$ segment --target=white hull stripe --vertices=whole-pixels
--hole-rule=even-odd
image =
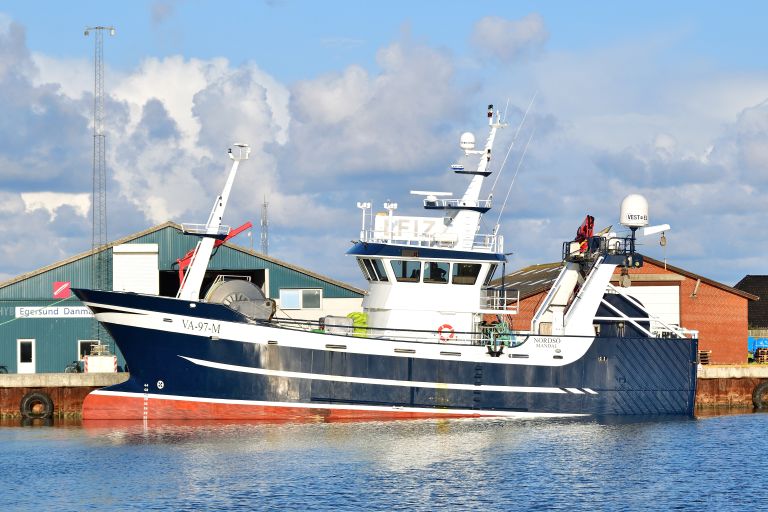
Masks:
[[[149,401],[156,400],[166,400],[250,406],[293,408],[349,410],[418,413],[496,417],[502,416],[507,417],[557,417],[586,416],[586,414],[551,413],[542,413],[514,411],[474,410],[460,409],[405,407],[399,406],[372,406],[345,404],[289,402],[277,402],[242,400],[193,397],[170,395],[162,395],[102,390],[94,390],[91,394],[114,397],[135,398]]]
[[[569,393],[565,389],[554,387],[504,386],[486,385],[460,384],[452,384],[431,382],[394,380],[319,374],[274,370],[226,364],[192,358],[184,356],[178,356],[198,365],[228,371],[257,374],[275,377],[295,378],[337,382],[406,387],[419,387],[424,388],[481,391],[515,392],[520,393]]]

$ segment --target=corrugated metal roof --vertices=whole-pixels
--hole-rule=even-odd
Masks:
[[[556,263],[548,263],[529,266],[508,274],[504,278],[506,287],[520,290],[520,300],[550,289],[562,268],[562,262]],[[740,289],[735,288],[672,265],[667,264],[648,256],[642,255],[645,261],[661,268],[665,268],[671,272],[696,280],[700,280],[706,284],[753,301],[759,299],[759,297]],[[501,285],[501,279],[497,279],[492,282],[493,285]]]
[[[561,262],[556,263],[550,263],[534,265],[512,272],[504,276],[504,287],[519,290],[521,300],[545,291],[549,291],[563,266]],[[492,281],[491,285],[500,286],[502,282],[501,278]]]

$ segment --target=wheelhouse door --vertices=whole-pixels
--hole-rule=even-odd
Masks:
[[[32,374],[36,372],[35,353],[35,339],[17,339],[17,373]]]

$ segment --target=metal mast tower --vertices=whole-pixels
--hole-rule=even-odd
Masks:
[[[86,27],[84,33],[86,37],[93,31],[95,44],[94,57],[94,77],[93,162],[92,222],[92,286],[96,289],[106,289],[108,285],[108,265],[107,256],[98,250],[107,243],[106,171],[106,136],[104,132],[104,74],[103,51],[103,34],[106,29],[111,35],[115,35],[115,29],[111,26]]]
[[[262,206],[261,219],[260,223],[261,225],[261,252],[266,255],[268,255],[269,244],[268,241],[268,202],[266,201],[266,197],[264,197],[264,201]]]
[[[86,38],[93,31],[95,44],[94,57],[94,75],[93,166],[92,218],[91,285],[93,289],[106,290],[109,285],[109,255],[100,249],[107,243],[106,169],[106,135],[104,131],[104,82],[103,37],[104,31],[108,31],[111,36],[115,36],[115,28],[111,26],[86,27],[84,34]],[[98,321],[94,321],[94,339],[102,340],[102,329]]]

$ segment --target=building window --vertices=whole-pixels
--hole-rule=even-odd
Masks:
[[[19,363],[33,363],[33,350],[32,352],[33,345],[33,341],[24,341],[19,342]]]
[[[321,309],[322,289],[280,289],[279,295],[280,305],[281,309]]]
[[[321,289],[310,289],[308,290],[302,290],[302,309],[320,309],[321,305]]]
[[[453,263],[453,284],[474,285],[481,269],[481,264],[459,263]]]
[[[92,345],[100,345],[100,340],[78,340],[78,360],[83,360],[84,356],[92,354]]]
[[[421,262],[414,260],[392,260],[391,265],[395,275],[396,280],[399,282],[419,282],[421,273]]]
[[[424,283],[438,283],[442,284],[448,282],[449,272],[449,263],[441,262],[426,262],[424,266]]]

